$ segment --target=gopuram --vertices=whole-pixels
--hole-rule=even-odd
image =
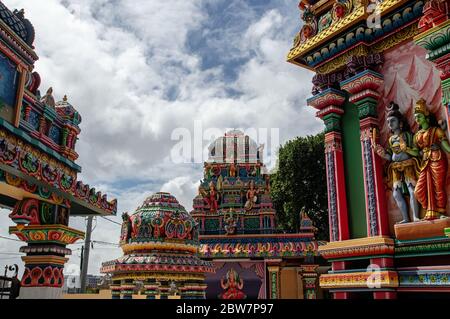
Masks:
[[[450,85],[450,1],[442,0],[420,1],[396,0],[371,1],[365,0],[342,0],[326,1],[302,0],[299,5],[302,15],[302,27],[287,58],[289,62],[314,72],[312,96],[308,101],[308,105],[317,109],[317,116],[324,121],[326,129],[326,154],[329,206],[330,243],[319,248],[321,255],[332,263],[332,270],[320,278],[321,287],[329,290],[336,299],[363,298],[387,299],[436,296],[440,293],[450,297],[450,208],[449,201],[450,187],[448,160],[450,151],[448,126]]]
[[[30,21],[25,18],[23,10],[11,12],[0,0],[0,206],[13,209],[10,218],[18,225],[9,228],[9,233],[13,234],[26,243],[19,251],[26,254],[22,259],[26,267],[22,278],[19,298],[60,298],[64,280],[63,269],[72,251],[65,246],[71,244],[84,237],[84,232],[67,227],[71,216],[115,215],[117,210],[117,200],[108,201],[106,196],[78,180],[77,175],[82,169],[74,162],[78,157],[75,147],[80,131],[81,116],[65,97],[62,101],[56,103],[51,87],[42,97],[39,90],[41,79],[38,73],[33,71],[35,63],[38,59],[33,46],[35,31]]]
[[[111,289],[113,299],[132,299],[133,294],[142,293],[148,299],[167,299],[171,297],[185,299],[204,299],[206,290],[205,275],[214,272],[213,266],[210,262],[201,260],[198,256],[199,247],[198,226],[193,218],[177,200],[173,195],[160,192],[147,198],[134,214],[130,215],[124,212],[120,241],[124,256],[112,261],[103,263],[101,272],[113,275]]]
[[[270,176],[263,162],[263,148],[241,131],[230,131],[209,146],[209,159],[204,165],[204,178],[201,182],[198,196],[194,199],[192,215],[199,225],[200,253],[201,258],[213,262],[216,271],[206,275],[207,290],[206,297],[212,299],[262,299],[295,298],[315,299],[319,297],[318,276],[320,261],[318,254],[319,242],[314,239],[314,226],[305,212],[301,212],[300,233],[288,234],[276,230],[276,212],[273,207],[270,195]]]

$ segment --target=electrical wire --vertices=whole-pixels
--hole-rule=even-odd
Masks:
[[[108,221],[117,225],[122,226],[122,224],[118,222],[111,220],[103,216],[101,216],[102,218]]]

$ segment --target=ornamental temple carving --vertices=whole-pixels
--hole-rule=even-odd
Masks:
[[[102,264],[101,272],[111,277],[110,293],[114,299],[130,299],[137,292],[149,299],[181,298],[186,299],[277,299],[282,298],[387,299],[450,296],[450,175],[448,163],[450,156],[450,0],[300,0],[299,30],[287,55],[288,63],[314,72],[311,96],[306,102],[324,122],[329,224],[329,243],[315,239],[316,229],[306,211],[301,211],[297,233],[287,233],[277,228],[277,216],[270,194],[270,176],[263,159],[263,147],[239,130],[228,131],[210,144],[208,161],[204,162],[202,179],[190,213],[170,193],[158,192],[148,197],[132,214],[124,213],[119,237],[123,256]],[[9,216],[15,224],[8,232],[26,243],[21,249],[24,267],[19,298],[60,298],[64,279],[63,270],[71,251],[66,246],[84,238],[84,232],[69,227],[69,217],[117,215],[117,202],[79,180],[76,149],[82,118],[67,95],[60,101],[53,96],[59,87],[40,89],[41,78],[33,66],[38,59],[34,46],[35,29],[22,10],[11,11],[0,0],[0,205],[12,210]]]
[[[30,21],[26,19],[24,11],[10,11],[0,0],[0,194],[0,205],[13,209],[9,216],[17,226],[8,228],[10,232],[26,244],[19,250],[26,255],[22,257],[25,269],[22,278],[19,298],[60,298],[64,281],[63,269],[72,251],[65,246],[85,237],[83,232],[69,227],[69,217],[74,216],[116,215],[117,201],[107,199],[106,195],[79,180],[76,175],[82,170],[75,162],[78,157],[75,147],[80,131],[81,116],[66,96],[62,101],[56,102],[51,87],[42,97],[39,89],[41,81],[40,75],[34,71],[34,64],[38,59],[33,46],[35,31]]]
[[[332,270],[320,277],[320,286],[330,291],[335,299],[362,298],[389,299],[426,294],[450,294],[450,275],[449,234],[450,220],[448,160],[450,151],[448,122],[449,112],[449,16],[450,2],[445,0],[415,1],[394,0],[374,1],[357,0],[314,1],[302,0],[299,5],[302,16],[302,26],[287,57],[289,63],[314,71],[312,97],[307,101],[325,123],[330,232],[330,243],[319,248],[319,253],[331,262]],[[379,280],[372,281],[375,269]]]
[[[299,233],[287,234],[276,229],[276,212],[273,206],[270,194],[270,175],[263,161],[263,147],[240,131],[230,131],[213,142],[209,148],[209,159],[204,165],[204,177],[200,184],[198,195],[194,198],[192,215],[199,225],[200,257],[213,262],[216,272],[206,275],[207,289],[207,298],[232,299],[261,299],[295,298],[316,299],[321,294],[318,284],[319,267],[322,263],[318,253],[318,248],[321,243],[315,240],[315,228],[306,212],[301,212],[299,229]]]

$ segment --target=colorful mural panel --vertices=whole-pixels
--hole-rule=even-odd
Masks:
[[[417,132],[418,126],[414,119],[413,113],[415,104],[420,98],[424,98],[432,111],[435,115],[438,121],[446,121],[448,124],[447,112],[442,106],[442,90],[439,70],[430,62],[426,59],[427,51],[411,41],[401,44],[393,48],[385,53],[385,62],[381,72],[384,78],[384,85],[381,89],[382,98],[378,106],[378,113],[381,132],[381,141],[383,145],[387,145],[390,132],[386,119],[386,110],[390,103],[394,102],[399,105],[400,112],[404,114],[413,132]],[[393,228],[395,223],[402,220],[402,215],[392,195],[392,189],[387,188],[388,209],[390,217],[391,233],[393,234]],[[450,216],[450,197],[447,207],[447,212]],[[450,193],[450,183],[447,183],[447,193]],[[420,216],[423,217],[424,213],[423,211]],[[450,174],[447,179],[450,179]]]
[[[207,275],[206,280],[207,287],[206,294],[206,299],[263,299],[266,297],[265,274],[265,265],[263,261],[259,262],[213,262],[216,269],[216,273]]]

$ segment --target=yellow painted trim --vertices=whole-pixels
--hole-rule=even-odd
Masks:
[[[291,49],[287,57],[288,62],[295,63],[295,59],[302,55],[305,55],[312,50],[316,48],[350,27],[369,17],[370,15],[367,11],[367,6],[366,1],[359,0],[359,2],[351,13],[340,20],[334,23],[328,28],[319,33],[305,42]],[[381,14],[384,15],[409,1],[410,0],[386,0],[379,4]]]
[[[152,273],[138,273],[120,274],[113,276],[112,280],[125,280],[129,279],[140,280],[152,279],[165,280],[184,281],[189,280],[204,280],[205,276],[204,274],[195,275],[193,274],[176,274],[158,273],[154,272]]]
[[[54,264],[63,265],[67,262],[69,258],[47,255],[35,255],[31,256],[23,256],[22,259],[25,263],[26,264]]]
[[[135,243],[125,244],[121,245],[122,251],[126,254],[139,250],[150,250],[154,249],[159,250],[181,250],[196,253],[198,252],[198,247],[193,245],[184,244],[178,243],[156,242],[149,242],[145,243]]]
[[[319,246],[319,252],[337,249],[345,249],[359,247],[363,246],[382,245],[394,245],[394,239],[387,237],[366,237],[368,238],[355,239],[342,241],[330,242],[323,246]]]
[[[0,193],[9,197],[13,198],[17,200],[22,200],[25,198],[30,198],[35,199],[46,202],[52,204],[56,205],[58,204],[54,201],[49,199],[45,199],[41,197],[38,195],[30,193],[21,188],[15,187],[4,182],[0,182]]]
[[[395,271],[381,271],[377,273],[373,272],[359,272],[349,273],[329,274],[325,274],[320,276],[320,287],[325,289],[342,288],[370,288],[368,284],[375,286],[375,283],[377,288],[394,288],[399,286],[398,275]]]
[[[10,232],[19,232],[25,229],[30,231],[37,230],[63,230],[74,233],[74,234],[79,236],[84,239],[85,233],[85,232],[74,229],[64,225],[54,224],[56,225],[29,225],[25,226],[21,229],[20,230],[18,226],[13,226],[9,228]]]
[[[414,37],[414,41],[418,41],[421,40],[426,37],[450,25],[450,20],[447,20],[447,21],[436,26]]]

